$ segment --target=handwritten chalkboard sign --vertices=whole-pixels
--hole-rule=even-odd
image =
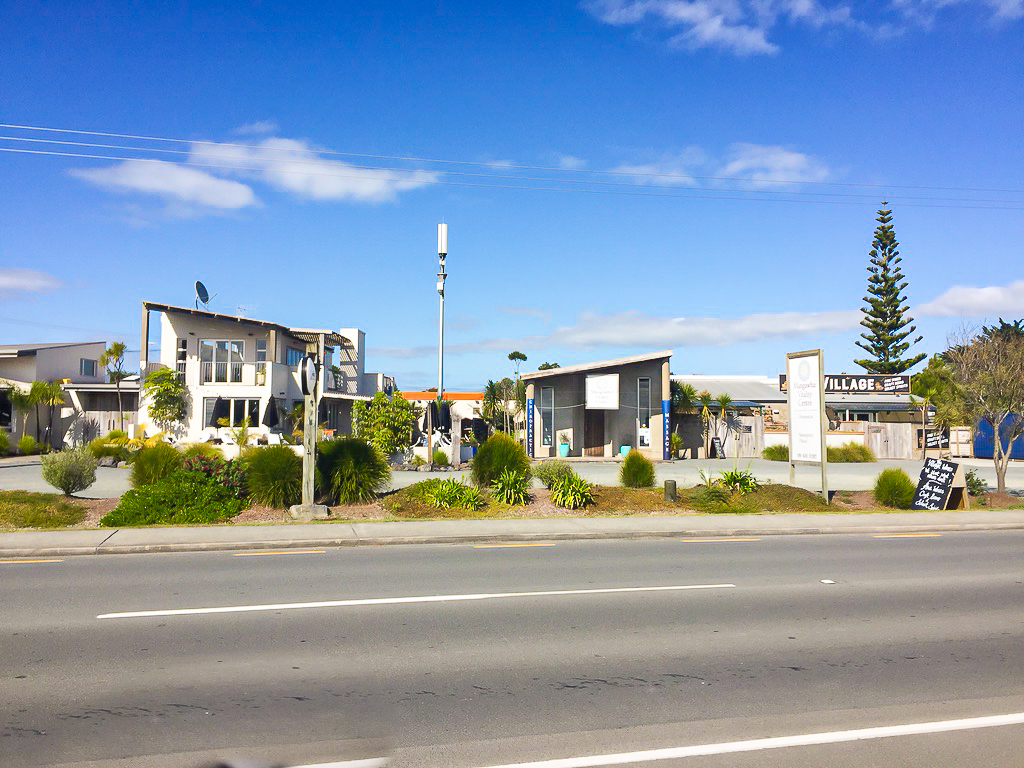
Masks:
[[[926,448],[930,450],[945,450],[950,448],[950,434],[948,429],[942,430],[929,430],[926,434]]]
[[[725,451],[721,438],[716,436],[712,438],[712,447],[715,458],[723,459],[726,458]]]
[[[912,509],[936,511],[964,508],[967,504],[966,484],[963,470],[957,463],[935,458],[926,458],[912,502]]]

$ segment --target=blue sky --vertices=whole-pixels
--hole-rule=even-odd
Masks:
[[[1024,6],[1023,0],[910,0],[850,4],[799,0],[608,0],[600,2],[251,4],[12,3],[0,9],[0,123],[0,163],[6,202],[0,209],[0,343],[124,338],[136,350],[141,300],[190,305],[197,277],[217,295],[210,308],[296,326],[364,328],[370,369],[394,374],[403,390],[437,385],[436,225],[449,223],[445,374],[447,389],[474,389],[511,372],[510,350],[527,353],[526,370],[546,360],[569,364],[672,347],[676,373],[779,373],[787,351],[822,347],[829,372],[852,372],[876,209],[891,200],[913,314],[925,339],[913,351],[938,352],[958,326],[1024,316]]]

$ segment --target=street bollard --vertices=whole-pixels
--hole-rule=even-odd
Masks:
[[[674,502],[676,501],[676,480],[666,480],[664,486],[664,495],[665,501]]]

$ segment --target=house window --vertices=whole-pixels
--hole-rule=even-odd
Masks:
[[[236,399],[204,398],[204,428],[212,425],[223,426],[240,427],[246,418],[250,427],[255,427],[259,425],[260,399]],[[214,411],[218,400],[223,401],[219,414],[215,415]],[[228,421],[226,425],[218,423],[222,419]]]
[[[305,356],[304,352],[298,349],[291,347],[286,347],[286,364],[290,367],[298,368]]]
[[[554,400],[554,391],[553,387],[542,387],[541,391],[540,406],[542,446],[553,446]]]
[[[256,369],[257,375],[263,374],[265,377],[267,360],[267,340],[256,340]]]
[[[183,338],[179,338],[177,341],[176,362],[176,369],[179,380],[184,382],[187,358],[187,339]]]
[[[80,359],[80,375],[88,377],[96,377],[97,371],[98,361],[89,359]]]
[[[13,411],[10,393],[11,389],[2,389],[0,392],[0,428],[11,428]]]
[[[651,385],[651,380],[648,378],[638,378],[638,406],[639,438],[638,447],[646,447],[650,445]]]
[[[229,340],[209,340],[205,339],[200,341],[200,357],[202,373],[201,383],[242,383],[242,364],[244,357],[244,342]]]

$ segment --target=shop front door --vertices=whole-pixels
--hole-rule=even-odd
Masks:
[[[604,456],[605,448],[605,415],[603,410],[589,410],[585,412],[584,435],[584,456]]]

